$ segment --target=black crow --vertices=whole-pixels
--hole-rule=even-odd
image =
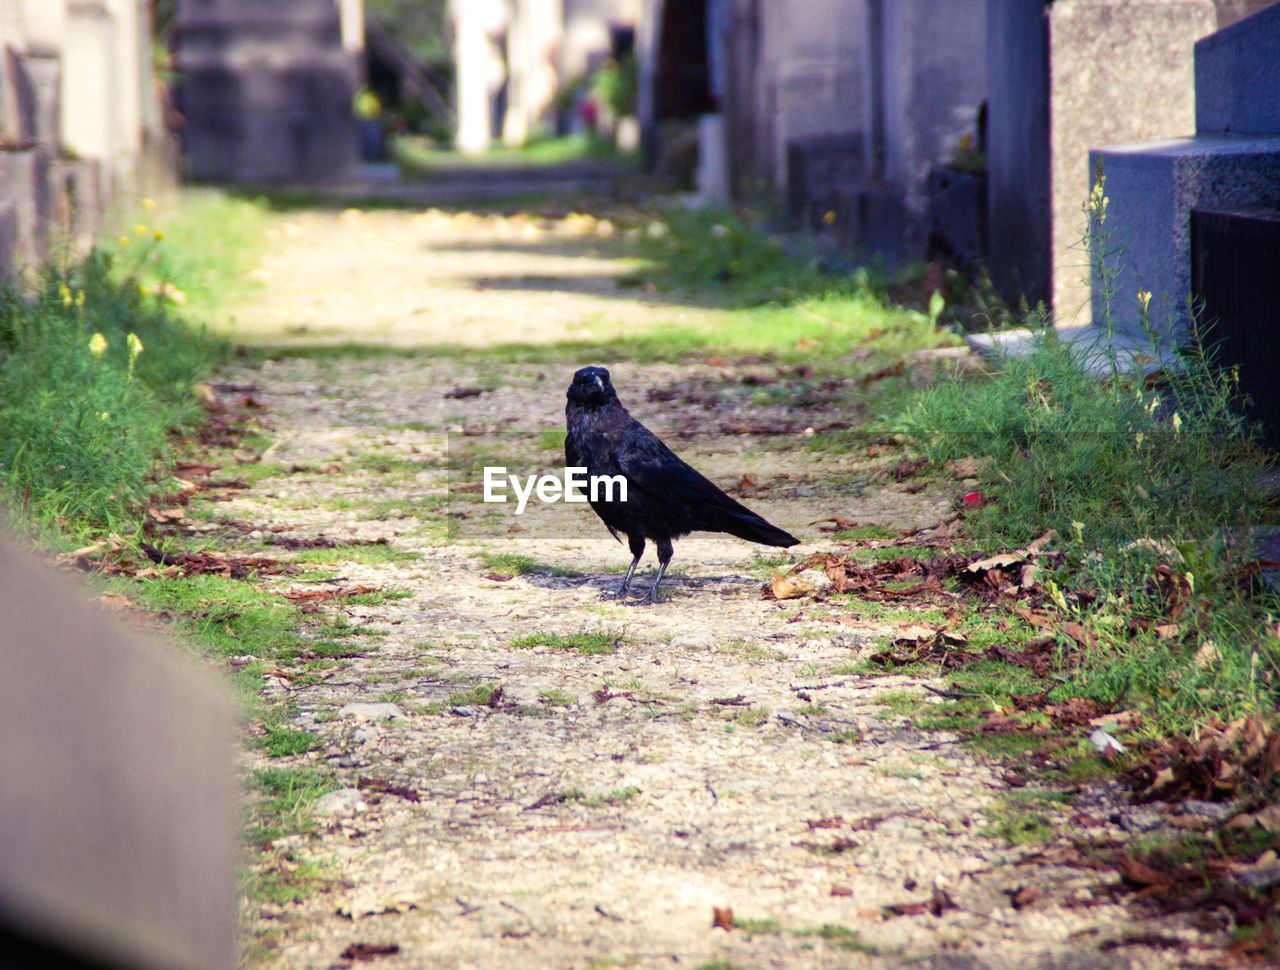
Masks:
[[[625,598],[648,539],[657,543],[658,571],[644,602],[656,602],[659,585],[673,555],[672,541],[694,531],[721,532],[766,545],[790,548],[800,541],[740,504],[674,454],[662,441],[629,414],[619,401],[606,368],[591,366],[577,370],[567,392],[565,450],[567,467],[585,467],[590,476],[623,476],[627,484],[626,501],[616,493],[589,495],[591,506],[617,540],[625,533],[633,559],[616,597]]]

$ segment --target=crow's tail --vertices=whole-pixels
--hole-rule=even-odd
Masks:
[[[799,544],[799,540],[785,531],[771,524],[758,515],[744,508],[740,510],[726,510],[720,530],[745,540],[775,547],[789,547]]]

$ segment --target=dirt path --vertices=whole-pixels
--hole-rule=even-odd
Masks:
[[[321,738],[313,752],[279,760],[248,753],[251,767],[316,766],[333,770],[346,791],[324,798],[317,833],[284,840],[275,848],[296,858],[332,860],[334,883],[298,903],[256,905],[246,914],[258,964],[320,968],[352,964],[352,944],[399,946],[370,965],[389,968],[816,967],[1084,967],[1168,965],[1161,950],[1102,946],[1135,931],[1131,916],[1109,900],[1108,875],[1031,860],[1044,846],[1011,847],[985,833],[1010,792],[1001,765],[983,763],[945,733],[914,730],[903,709],[937,700],[917,678],[861,675],[859,662],[901,625],[902,616],[761,598],[769,567],[751,545],[708,535],[679,543],[670,601],[644,610],[601,601],[628,557],[584,506],[533,508],[524,516],[474,502],[475,465],[498,462],[529,470],[554,467],[566,379],[585,360],[552,354],[545,363],[505,364],[494,355],[287,358],[227,375],[255,385],[277,436],[264,460],[280,469],[217,511],[259,529],[300,537],[390,541],[388,546],[355,547],[316,579],[399,594],[377,606],[321,607],[381,633],[306,679],[269,678],[267,697],[290,701],[293,724]],[[476,347],[629,331],[697,313],[618,286],[612,277],[626,270],[597,225],[550,231],[527,222],[436,214],[300,213],[273,235],[264,263],[270,294],[239,316],[250,337]],[[764,482],[747,501],[806,540],[802,554],[832,545],[809,522],[837,515],[902,530],[943,522],[959,483],[911,494],[872,459],[807,452],[801,433],[755,438],[725,433],[740,423],[795,423],[793,411],[741,395],[690,404],[688,389],[730,384],[754,365],[622,364],[613,369],[623,401],[659,432],[689,432],[677,448],[719,482]],[[731,909],[739,929],[713,929],[715,909]],[[916,915],[889,916],[884,906],[919,903]],[[1099,794],[1087,809],[1104,817],[1115,809]]]

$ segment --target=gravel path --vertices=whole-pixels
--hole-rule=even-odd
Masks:
[[[1011,847],[982,833],[1008,793],[1003,765],[984,763],[946,733],[917,731],[902,711],[904,691],[926,706],[936,699],[918,678],[858,674],[858,663],[901,624],[866,611],[762,598],[766,551],[724,536],[695,536],[678,544],[670,600],[647,610],[600,600],[629,558],[584,506],[536,507],[523,516],[474,502],[474,462],[554,468],[567,377],[585,361],[568,352],[543,364],[509,365],[444,349],[608,336],[701,313],[616,284],[627,268],[598,224],[393,212],[299,213],[272,235],[260,277],[270,280],[266,297],[237,315],[252,340],[360,341],[443,349],[413,356],[287,358],[227,375],[256,385],[278,437],[265,460],[302,471],[272,476],[220,507],[220,515],[293,535],[382,540],[417,558],[336,563],[342,581],[407,594],[377,606],[322,607],[384,631],[360,656],[342,658],[315,684],[269,679],[267,696],[292,702],[296,725],[322,738],[314,752],[281,760],[246,752],[248,766],[325,765],[349,791],[325,798],[318,832],[277,846],[334,863],[335,884],[299,903],[253,906],[246,920],[261,965],[320,968],[351,965],[351,944],[399,946],[369,965],[389,968],[818,967],[1088,967],[1169,965],[1167,953],[1136,946],[1103,947],[1138,928],[1106,890],[1114,875],[1029,861],[1045,846]],[[665,399],[685,388],[734,386],[754,364],[618,364],[613,376],[625,403],[720,483],[765,482],[747,502],[806,541],[800,555],[833,546],[810,522],[837,515],[907,530],[941,524],[961,483],[939,483],[915,495],[886,475],[883,460],[807,452],[801,433],[758,439],[725,433],[738,422],[795,422],[786,409],[733,394],[710,406]],[[919,915],[887,915],[886,905],[929,903]],[[1099,792],[1089,810],[1104,817],[1118,809]],[[716,910],[731,910],[738,929],[715,928]]]

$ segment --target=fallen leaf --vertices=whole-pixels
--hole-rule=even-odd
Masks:
[[[771,598],[777,600],[787,600],[801,598],[813,593],[815,589],[811,584],[793,575],[787,575],[780,573],[775,573],[766,589],[766,598]]]
[[[939,917],[946,912],[959,909],[946,891],[939,888],[935,889],[929,900],[917,902],[900,904],[893,904],[885,907],[885,911],[893,915],[906,916],[922,915],[927,912],[934,916]]]
[[[367,777],[359,777],[357,784],[357,788],[383,794],[389,794],[414,803],[420,802],[420,796],[417,791],[406,786],[396,785],[385,780]]]
[[[1157,871],[1148,865],[1128,856],[1124,856],[1120,860],[1117,867],[1123,876],[1130,881],[1145,887],[1168,886],[1174,884],[1174,879],[1167,874]]]
[[[353,943],[343,950],[340,955],[342,959],[360,961],[369,961],[384,956],[389,956],[399,953],[401,948],[398,944],[381,944]]]
[[[1203,670],[1221,664],[1222,658],[1220,649],[1213,640],[1205,640],[1197,651],[1194,660],[1196,667]]]
[[[375,588],[363,585],[343,588],[328,588],[284,591],[281,595],[286,599],[295,603],[316,603],[345,598],[377,592]]]
[[[1260,766],[1259,775],[1261,781],[1267,781],[1280,770],[1280,731],[1273,731],[1269,738]]]
[[[1099,727],[1090,735],[1089,740],[1103,755],[1120,754],[1125,753],[1125,747],[1113,736]]]
[[[1033,886],[1019,886],[1015,888],[1006,891],[1010,898],[1011,904],[1015,910],[1021,910],[1035,902],[1039,898],[1040,894],[1039,890]]]
[[[728,931],[732,931],[734,923],[733,909],[729,908],[713,907],[713,928],[719,928]]]

